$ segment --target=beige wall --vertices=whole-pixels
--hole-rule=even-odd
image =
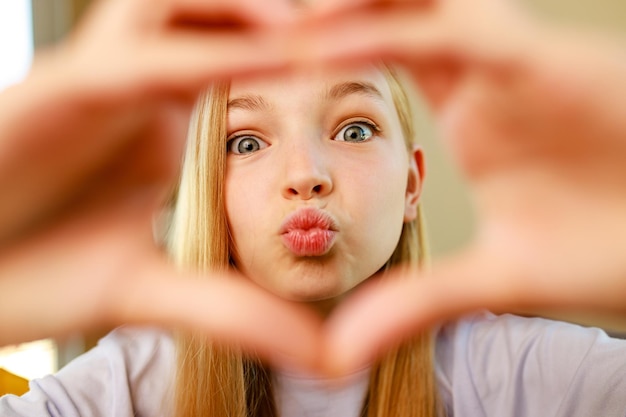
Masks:
[[[538,10],[538,11],[551,18],[557,19],[564,22],[581,24],[591,27],[608,29],[623,33],[626,32],[626,2],[623,0],[528,0],[526,1]]]
[[[33,27],[35,47],[41,47],[56,42],[65,36],[76,20],[80,17],[90,0],[31,0],[33,8]]]

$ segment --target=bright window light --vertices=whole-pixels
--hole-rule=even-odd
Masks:
[[[31,0],[0,0],[0,91],[12,84],[21,81],[29,70],[32,61],[33,51],[32,20]],[[0,347],[0,367],[27,379],[33,379],[54,372],[56,367],[56,347],[53,341],[45,340],[14,346]]]
[[[43,340],[34,342],[0,348],[0,367],[14,374],[29,380],[42,377],[55,372],[57,367],[56,356],[56,344],[50,340]]]
[[[8,86],[23,79],[31,65],[33,52],[32,17],[31,0],[0,0],[0,90],[4,89]]]

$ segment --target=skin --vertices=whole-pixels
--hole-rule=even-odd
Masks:
[[[477,230],[473,241],[457,253],[436,261],[430,271],[396,272],[398,279],[367,287],[343,304],[328,324],[326,333],[328,367],[343,370],[356,368],[419,329],[480,309],[536,314],[554,310],[622,316],[626,311],[623,295],[626,290],[626,222],[626,174],[626,124],[619,110],[625,105],[626,85],[623,81],[626,58],[622,46],[592,34],[549,27],[525,13],[512,2],[498,0],[386,2],[358,0],[341,3],[321,2],[319,8],[334,11],[336,17],[313,23],[314,32],[322,34],[312,49],[341,65],[352,65],[375,56],[401,63],[412,74],[429,101],[442,138],[466,179],[476,206]]]
[[[249,1],[159,0],[113,0],[98,2],[67,42],[37,56],[28,79],[0,94],[0,314],[0,345],[115,326],[123,323],[152,324],[209,333],[224,342],[240,343],[272,361],[291,362],[310,368],[317,360],[320,322],[312,313],[259,290],[239,277],[216,274],[201,277],[175,269],[153,240],[153,218],[176,180],[190,111],[198,91],[211,81],[226,75],[250,76],[284,67],[286,53],[277,37],[277,27],[295,18],[293,10],[283,1],[267,2],[262,9]],[[223,26],[225,19],[237,25]]]
[[[0,345],[121,323],[150,323],[201,330],[228,341],[242,341],[267,353],[282,352],[294,362],[338,373],[354,369],[416,330],[479,308],[498,309],[574,308],[625,314],[626,264],[622,248],[626,247],[625,195],[626,126],[622,112],[626,95],[624,47],[591,34],[549,27],[501,0],[452,1],[448,0],[382,2],[367,0],[321,0],[293,16],[285,1],[266,1],[261,9],[256,1],[152,0],[112,0],[101,2],[69,41],[38,60],[27,81],[0,94],[0,295]],[[347,69],[380,57],[405,65],[428,96],[443,139],[465,175],[476,202],[479,221],[477,237],[461,254],[437,262],[429,273],[408,273],[411,279],[369,286],[343,302],[321,333],[319,319],[240,280],[227,281],[205,280],[173,270],[152,241],[150,219],[177,172],[186,118],[194,96],[207,82],[225,76],[251,76],[324,62]],[[224,17],[241,24],[223,26]],[[274,24],[273,16],[287,16]]]
[[[243,154],[229,152],[226,182],[226,209],[235,247],[237,268],[257,284],[282,298],[313,303],[324,313],[355,287],[377,272],[390,257],[398,242],[403,222],[414,219],[421,186],[422,158],[419,148],[409,155],[387,81],[381,71],[370,69],[357,72],[299,72],[286,77],[258,82],[234,82],[230,91],[228,119],[229,138],[236,138],[241,135],[257,144],[260,150]],[[338,235],[329,251],[319,256],[297,256],[281,242],[279,229],[286,217],[305,206],[322,210],[335,220]],[[343,133],[351,126],[364,126],[373,135],[362,142],[346,142]],[[375,92],[363,90],[345,92],[337,97],[328,96],[330,91],[351,83],[372,86]],[[267,105],[252,107],[235,105],[250,96],[261,100]],[[367,122],[378,128],[367,127]]]

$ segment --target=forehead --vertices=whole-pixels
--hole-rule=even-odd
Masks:
[[[234,80],[231,84],[229,96],[229,102],[244,97],[262,97],[274,102],[284,102],[304,100],[328,100],[337,99],[352,94],[367,95],[386,104],[393,104],[393,100],[387,80],[382,70],[372,66],[367,68],[356,70],[341,70],[319,69],[300,70],[274,77],[249,80]]]

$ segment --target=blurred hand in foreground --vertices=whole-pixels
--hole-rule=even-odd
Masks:
[[[339,3],[328,1],[318,3],[322,13],[333,16],[313,23],[311,30],[318,35],[311,48],[323,59],[349,65],[380,57],[405,65],[428,98],[443,140],[460,167],[470,187],[478,215],[477,233],[470,245],[458,253],[436,262],[428,272],[395,271],[396,278],[370,284],[340,307],[329,323],[327,359],[331,369],[352,369],[371,359],[377,352],[426,327],[483,307],[497,311],[531,311],[568,308],[626,314],[626,255],[626,121],[621,112],[626,105],[626,53],[622,46],[592,35],[546,27],[510,2],[501,0],[456,1],[452,0],[379,2],[366,0],[348,0]]]
[[[29,78],[0,95],[0,298],[0,345],[123,323],[154,323],[206,332],[220,340],[238,342],[270,359],[311,365],[317,352],[319,320],[307,311],[271,296],[240,279],[196,279],[192,273],[181,273],[169,264],[154,242],[152,232],[154,214],[172,189],[179,167],[190,111],[198,92],[209,82],[230,75],[246,76],[280,68],[285,64],[277,26],[288,23],[293,12],[283,0],[264,2],[263,7],[250,0],[207,1],[203,0],[111,0],[98,2],[81,26],[65,43],[37,58]]]

